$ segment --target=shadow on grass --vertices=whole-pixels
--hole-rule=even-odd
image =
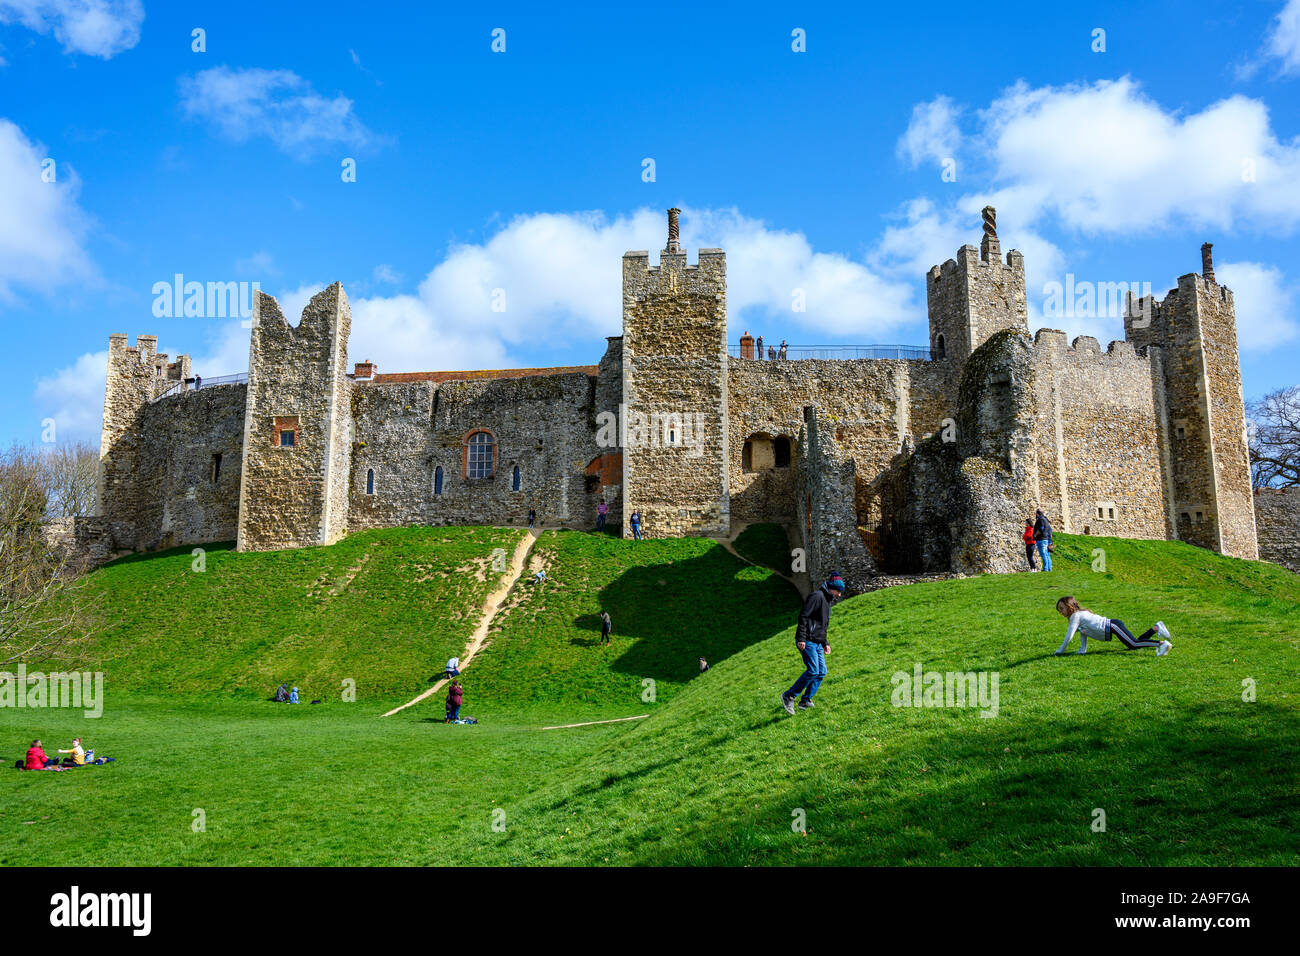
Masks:
[[[599,591],[600,607],[610,613],[613,625],[613,644],[620,654],[611,666],[614,671],[646,678],[684,683],[700,675],[698,659],[705,656],[711,666],[796,624],[801,601],[796,591],[780,576],[745,565],[719,546],[697,557],[666,565],[634,566]],[[585,614],[573,619],[576,627],[599,634],[601,621],[599,614]]]
[[[845,765],[832,781],[810,764],[807,775],[742,814],[711,809],[692,832],[645,844],[638,865],[769,865],[801,862],[828,865],[1280,865],[1300,854],[1300,834],[1294,827],[1294,793],[1300,785],[1300,744],[1289,726],[1293,716],[1287,709],[1257,703],[1248,727],[1235,704],[1197,705],[1178,715],[1127,733],[1100,723],[1053,736],[1015,739],[1015,755],[1004,755],[987,734],[966,735],[957,730],[935,733],[912,749],[929,772],[907,762],[864,759]],[[791,808],[808,808],[808,839],[790,831]],[[1106,831],[1092,830],[1097,808],[1106,811]]]

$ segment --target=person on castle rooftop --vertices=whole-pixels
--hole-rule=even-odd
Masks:
[[[830,648],[828,636],[831,606],[844,596],[845,584],[839,573],[833,573],[829,579],[806,599],[799,615],[795,638],[796,646],[805,664],[805,670],[788,690],[781,694],[780,703],[787,714],[794,715],[796,697],[799,709],[810,709],[814,707],[813,699],[827,674],[826,656]]]
[[[1059,599],[1056,605],[1057,611],[1068,619],[1067,632],[1064,642],[1054,654],[1063,655],[1077,630],[1081,635],[1081,649],[1075,653],[1081,655],[1086,653],[1088,636],[1097,640],[1108,641],[1114,636],[1119,637],[1129,650],[1145,648],[1155,648],[1158,657],[1164,657],[1172,648],[1169,631],[1163,622],[1159,621],[1136,639],[1123,622],[1116,619],[1108,619],[1081,607],[1073,596],[1067,596]],[[1160,641],[1150,639],[1156,634],[1160,636]]]

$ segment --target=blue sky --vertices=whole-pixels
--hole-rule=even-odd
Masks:
[[[800,344],[926,344],[924,271],[980,237],[979,207],[996,204],[1003,246],[1025,252],[1032,322],[1106,340],[1123,337],[1118,317],[1099,314],[1042,317],[1050,282],[1149,284],[1158,296],[1199,265],[1200,242],[1213,241],[1219,280],[1236,291],[1246,397],[1300,381],[1300,0],[1223,4],[1025,5],[750,5],[712,12],[700,3],[607,10],[558,6],[543,17],[509,5],[457,16],[423,3],[383,8],[318,2],[300,14],[265,3],[169,4],[147,0],[0,0],[0,315],[13,359],[0,385],[1,439],[36,442],[52,417],[59,440],[98,439],[107,335],[150,333],[208,377],[246,370],[247,332],[237,318],[154,315],[156,282],[257,282],[296,315],[313,290],[342,279],[354,307],[351,359],[373,358],[383,371],[595,363],[620,322],[620,254],[664,245],[664,208],[681,206],[683,243],[728,251],[731,340],[745,330]],[[494,29],[504,30],[505,52],[492,51]],[[344,161],[355,161],[356,182],[342,178]]]

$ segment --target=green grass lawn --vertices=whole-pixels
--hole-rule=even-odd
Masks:
[[[466,712],[482,718],[478,726],[443,726],[440,700],[382,719],[375,716],[419,690],[472,625],[493,575],[477,581],[470,559],[518,540],[518,531],[483,528],[377,530],[325,549],[245,555],[211,549],[202,581],[188,579],[189,551],[123,561],[91,575],[114,626],[85,651],[108,671],[104,717],[85,721],[78,712],[0,710],[0,756],[11,766],[37,734],[51,751],[78,735],[118,763],[60,774],[1,771],[0,864],[27,864],[931,864],[1292,864],[1300,847],[1294,796],[1300,783],[1296,671],[1300,577],[1266,564],[1229,559],[1177,543],[1059,536],[1054,573],[989,576],[895,588],[853,598],[834,609],[829,676],[813,710],[785,717],[776,698],[801,670],[791,637],[799,599],[788,583],[702,539],[633,542],[590,533],[545,532],[534,547],[552,582],[519,589],[466,675]],[[1160,617],[1174,632],[1169,657],[1094,642],[1087,656],[1053,657],[1065,629],[1052,604],[1063,593],[1139,632]],[[998,672],[999,715],[983,719],[976,708],[895,708],[892,674],[923,670]],[[287,667],[326,688],[346,671],[357,671],[359,700],[293,708],[261,701]],[[349,572],[368,551],[372,555],[339,594],[313,599],[319,578]],[[541,725],[643,714],[646,720],[542,732]],[[614,617],[614,647],[595,647],[601,607]],[[426,621],[461,614],[431,634]],[[1105,571],[1094,571],[1094,549],[1104,550]],[[203,810],[207,829],[194,832],[195,809]],[[1097,809],[1105,812],[1106,831],[1093,832]],[[1248,678],[1258,699],[1242,700]],[[698,674],[701,653],[714,667]]]

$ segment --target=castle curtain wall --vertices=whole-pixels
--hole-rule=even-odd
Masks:
[[[1163,453],[1167,420],[1153,387],[1153,356],[1138,356],[1130,342],[1112,342],[1104,353],[1095,338],[1079,337],[1071,347],[1062,332],[1041,329],[1034,340],[1034,357],[1038,412],[1032,422],[1038,469],[1034,498],[1058,531],[1122,537],[1164,539],[1171,533],[1167,506],[1170,467]]]
[[[350,530],[417,524],[521,524],[532,507],[546,525],[594,526],[602,488],[599,481],[588,482],[587,465],[603,451],[596,446],[595,376],[569,373],[526,377],[445,382],[357,383],[353,386],[353,412],[356,429],[350,482]],[[467,478],[465,472],[466,437],[481,429],[491,433],[495,449],[495,471],[491,478]],[[434,476],[438,467],[443,469],[442,494],[434,494]],[[513,489],[514,468],[520,471],[520,489]],[[370,471],[374,472],[373,494],[368,493]]]

